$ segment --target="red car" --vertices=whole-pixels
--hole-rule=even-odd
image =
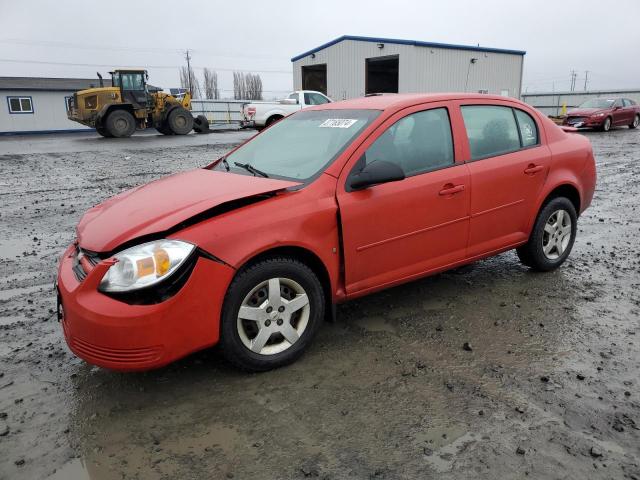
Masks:
[[[635,101],[625,98],[597,98],[586,101],[577,108],[567,112],[567,116],[563,119],[563,124],[578,128],[593,128],[608,131],[615,126],[627,126],[632,129],[637,128],[640,123],[640,106]]]
[[[597,177],[591,145],[583,135],[567,132],[524,103],[503,97],[465,94],[415,94],[374,96],[318,106],[288,116],[207,167],[176,174],[120,194],[89,210],[77,225],[77,240],[63,253],[58,272],[59,317],[70,349],[89,363],[117,370],[143,370],[161,366],[218,342],[229,362],[249,371],[262,371],[290,363],[306,349],[325,317],[332,317],[334,304],[514,249],[524,264],[540,272],[555,269],[565,261],[574,243],[578,216],[590,205]]]

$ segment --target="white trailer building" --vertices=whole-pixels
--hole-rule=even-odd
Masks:
[[[321,91],[335,100],[347,99],[374,93],[462,92],[477,92],[519,97],[521,92],[524,51],[472,46],[455,45],[420,41],[354,36],[346,35],[292,58],[294,90],[304,89]]]
[[[85,126],[67,119],[68,99],[75,92],[80,90],[99,86],[99,79],[55,78],[21,77],[0,77],[0,102],[4,103],[4,108],[0,103],[0,134],[44,133],[67,132],[85,130],[91,130]],[[110,86],[110,80],[105,79],[104,86]]]

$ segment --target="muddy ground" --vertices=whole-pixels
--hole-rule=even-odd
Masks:
[[[74,234],[74,226],[85,209],[115,193],[172,172],[202,165],[242,138],[242,134],[214,134],[197,141],[176,137],[125,143],[87,137],[48,137],[49,141],[0,140],[0,478],[21,479],[284,479],[313,478],[337,479],[464,478],[499,479],[640,479],[640,131],[620,129],[607,133],[588,133],[597,155],[599,179],[593,205],[579,221],[580,230],[570,259],[559,271],[535,275],[519,264],[513,252],[339,306],[337,323],[325,325],[308,354],[291,367],[259,375],[242,374],[224,363],[216,349],[202,352],[157,371],[124,375],[89,366],[69,353],[54,314],[55,300],[52,288],[57,259]]]

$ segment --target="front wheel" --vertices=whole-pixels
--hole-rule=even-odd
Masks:
[[[630,129],[634,129],[638,127],[640,124],[640,114],[636,114],[633,121],[629,126]]]
[[[169,130],[176,135],[187,135],[193,128],[194,120],[192,114],[186,109],[181,107],[177,107],[170,112],[167,119],[167,125]]]
[[[549,271],[559,267],[569,255],[575,239],[577,228],[577,215],[573,203],[565,197],[556,197],[550,201],[540,210],[528,242],[516,250],[521,261],[526,265],[537,271]]]
[[[291,363],[299,357],[310,343],[324,318],[324,292],[319,280],[311,269],[297,260],[284,257],[263,260],[240,271],[230,286],[223,306],[220,342],[225,359],[243,370],[254,372],[265,371]]]
[[[607,132],[611,129],[612,123],[611,117],[607,117],[604,122],[602,126],[602,130],[605,132]]]

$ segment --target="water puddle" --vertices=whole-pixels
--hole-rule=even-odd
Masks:
[[[107,477],[92,477],[86,467],[82,459],[74,459],[64,465],[53,474],[46,478],[46,480],[99,480]]]

